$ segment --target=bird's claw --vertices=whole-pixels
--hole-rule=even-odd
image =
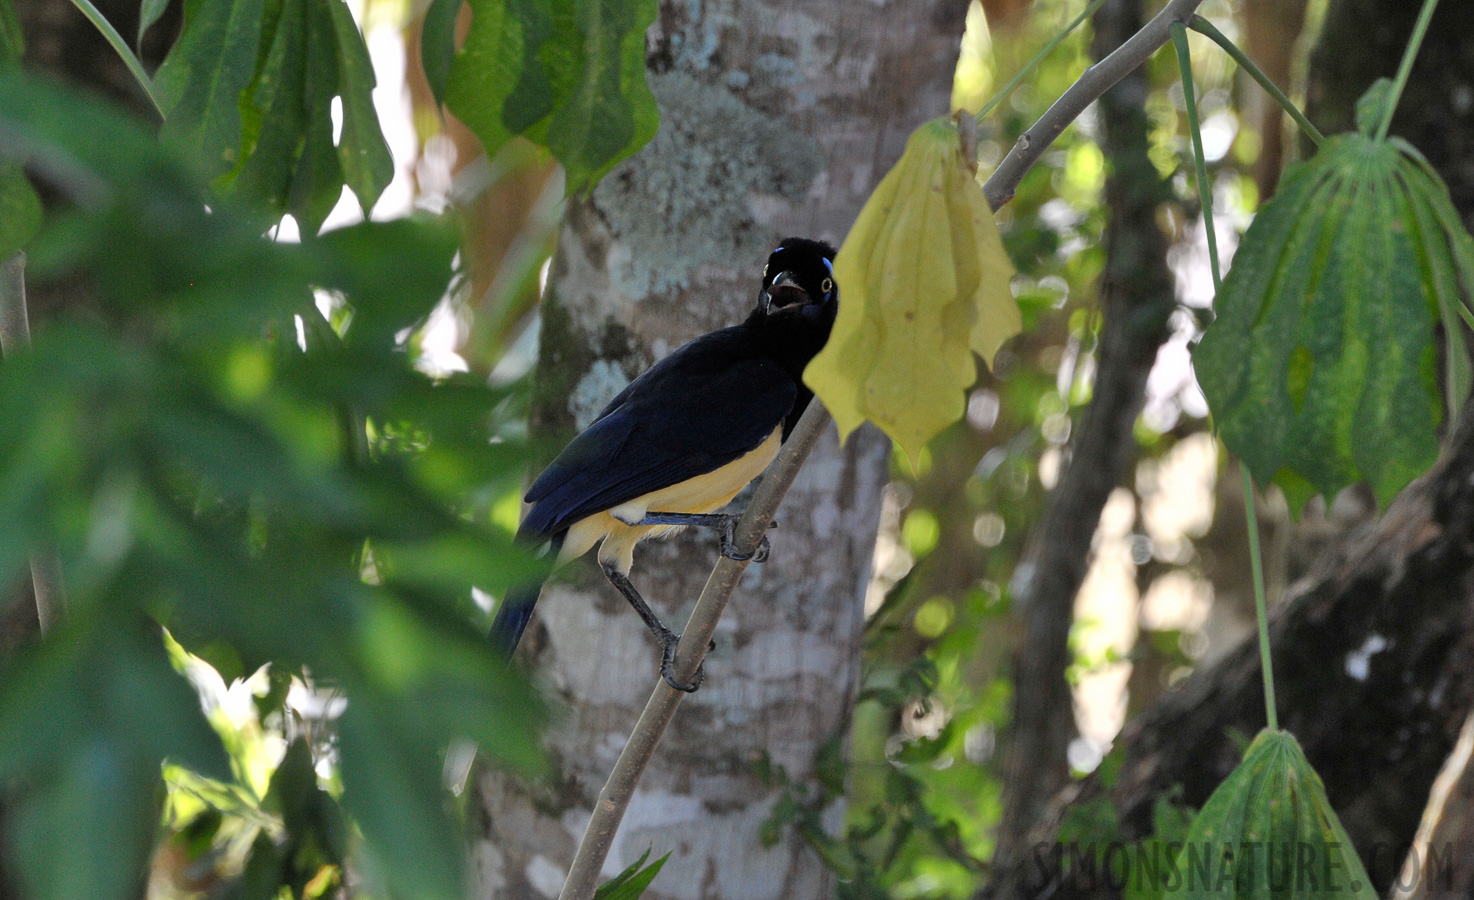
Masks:
[[[693,693],[698,690],[704,680],[704,664],[698,666],[692,682],[688,683],[682,683],[675,678],[673,667],[677,647],[680,639],[680,635],[667,631],[659,637],[662,645],[662,653],[661,674],[666,683],[673,689],[687,693]],[[711,641],[709,645],[708,651],[715,649],[715,642]]]
[[[739,518],[733,516],[727,523],[721,533],[721,542],[720,553],[723,557],[736,561],[763,563],[769,558],[771,547],[767,535],[763,536],[754,552],[745,554],[738,552],[735,542],[735,529]],[[769,528],[777,527],[777,522],[771,522]]]

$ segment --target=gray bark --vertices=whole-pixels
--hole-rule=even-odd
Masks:
[[[915,3],[814,0],[802,5],[731,0],[694,4],[664,2],[650,45],[651,82],[662,109],[661,133],[636,158],[610,175],[588,200],[571,204],[544,302],[533,432],[556,440],[587,424],[601,406],[644,368],[698,334],[737,322],[751,309],[763,260],[779,239],[792,233],[839,242],[867,196],[920,122],[945,113],[966,4],[963,0]],[[789,830],[767,848],[759,834],[781,792],[758,777],[754,764],[765,755],[797,781],[809,780],[818,748],[846,732],[858,681],[862,607],[888,461],[888,442],[865,429],[840,448],[831,433],[818,447],[779,511],[771,561],[750,568],[719,630],[703,689],[684,704],[635,797],[605,869],[612,875],[648,849],[672,855],[647,898],[817,898],[831,895],[834,881],[817,855]],[[554,897],[596,796],[654,681],[659,653],[638,619],[586,561],[546,588],[522,654],[566,711],[547,739],[557,774],[533,787],[487,772],[475,781],[475,860],[481,897]],[[710,533],[690,532],[639,551],[633,579],[666,621],[679,630],[716,557]]]

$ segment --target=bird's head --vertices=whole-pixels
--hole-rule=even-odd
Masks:
[[[838,291],[833,272],[834,248],[825,242],[793,237],[784,239],[770,255],[763,272],[762,286],[758,300],[758,313],[773,322],[796,317],[816,324],[832,322],[837,307]]]

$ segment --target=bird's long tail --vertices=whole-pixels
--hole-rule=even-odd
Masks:
[[[507,592],[496,611],[490,633],[490,641],[509,658],[514,652],[531,618],[545,579],[539,580],[515,587]],[[548,553],[549,559],[556,559],[567,533],[561,532],[551,537]],[[532,543],[527,536],[519,533],[518,540]]]

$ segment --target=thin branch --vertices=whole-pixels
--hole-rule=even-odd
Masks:
[[[1127,41],[1101,61],[1087,69],[1035,124],[1025,131],[983,186],[991,207],[997,209],[1012,199],[1020,182],[1058,136],[1093,102],[1167,43],[1170,37],[1169,28],[1173,22],[1187,23],[1204,0],[1170,0],[1160,13]]]
[[[0,264],[0,357],[10,356],[29,344],[30,339],[24,283],[25,254],[17,252]],[[50,632],[61,617],[65,604],[59,559],[54,551],[37,549],[32,552],[30,558],[34,591],[40,628],[43,635]]]
[[[1012,199],[1019,183],[1048,147],[1083,110],[1168,42],[1172,22],[1187,23],[1203,0],[1170,0],[1167,7],[1117,50],[1089,69],[1020,139],[983,187],[994,210]],[[600,795],[558,900],[590,900],[619,824],[640,779],[684,695],[659,680]],[[768,529],[777,508],[830,417],[817,400],[808,409],[766,473],[737,528],[735,538],[739,552],[753,552]],[[713,570],[687,624],[677,652],[674,668],[677,680],[690,681],[700,664],[719,618],[748,563],[722,557]]]
[[[663,734],[685,695],[657,678],[656,686],[600,794],[559,900],[587,900],[592,897],[601,870],[627,806]],[[753,553],[770,526],[777,509],[809,453],[831,418],[818,400],[813,400],[764,476],[735,531],[734,540],[739,555]],[[676,680],[690,682],[705,655],[718,621],[749,562],[722,557],[715,566],[689,618],[678,647],[674,667]]]

